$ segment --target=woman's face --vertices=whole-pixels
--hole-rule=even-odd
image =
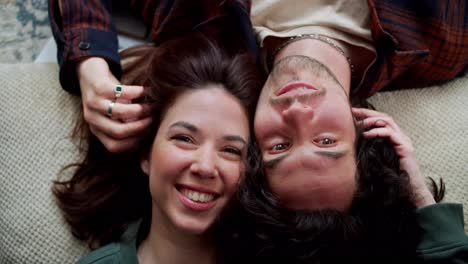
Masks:
[[[200,234],[208,230],[233,195],[244,172],[244,165],[243,161],[247,152],[247,146],[249,139],[249,119],[239,100],[218,86],[210,85],[205,88],[186,92],[179,96],[164,116],[156,135],[149,158],[141,163],[143,171],[149,175],[149,182],[152,199],[152,212],[153,222],[190,234]]]

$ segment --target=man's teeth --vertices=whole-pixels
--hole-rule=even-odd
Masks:
[[[182,194],[191,200],[197,202],[209,202],[213,200],[214,200],[214,195],[212,194],[198,192],[191,190],[184,189],[182,192]]]

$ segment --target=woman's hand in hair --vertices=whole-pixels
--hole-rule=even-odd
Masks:
[[[435,202],[434,198],[426,183],[424,178],[421,173],[415,156],[414,149],[410,138],[405,134],[403,132],[395,122],[392,117],[385,113],[363,108],[353,108],[352,112],[355,117],[358,118],[359,125],[365,128],[371,128],[363,133],[363,136],[367,138],[380,137],[388,138],[395,148],[396,153],[400,158],[400,168],[408,173],[410,180],[414,197],[414,205],[419,208],[425,206],[436,203]]]
[[[133,147],[138,140],[138,136],[149,126],[151,120],[148,116],[148,108],[147,104],[132,103],[132,100],[142,97],[145,89],[141,86],[122,85],[122,92],[119,98],[116,98],[115,87],[119,82],[112,74],[107,63],[104,59],[97,57],[91,57],[80,62],[77,66],[77,74],[79,79],[82,98],[83,112],[85,121],[89,124],[91,132],[100,140],[109,151],[114,153],[124,151]],[[112,115],[110,116],[108,112],[109,105],[113,100],[115,103],[112,108]]]

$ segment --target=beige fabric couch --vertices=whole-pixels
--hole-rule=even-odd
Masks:
[[[55,64],[26,64],[0,65],[0,88],[2,101],[0,107],[0,263],[71,263],[86,252],[85,245],[73,239],[63,221],[50,193],[52,180],[56,179],[60,169],[76,159],[77,151],[69,137],[73,122],[78,111],[79,99],[64,92],[60,87],[57,79],[58,69]],[[465,222],[468,216],[468,75],[445,85],[426,89],[401,91],[377,94],[370,100],[381,110],[390,113],[405,131],[410,135],[414,142],[423,173],[436,179],[442,177],[447,183],[447,195],[445,200],[464,203]]]

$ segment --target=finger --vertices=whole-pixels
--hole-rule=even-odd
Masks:
[[[144,96],[145,92],[145,90],[143,86],[130,85],[124,85],[116,83],[115,83],[105,89],[105,94],[101,94],[105,97],[109,99],[114,99],[119,98],[117,99],[131,100]]]
[[[117,140],[107,136],[107,135],[101,132],[97,129],[94,127],[90,127],[91,132],[97,137],[109,152],[113,153],[117,153],[129,150],[133,148],[138,144],[139,138],[140,137],[131,137],[123,139]]]
[[[109,110],[110,105],[111,101],[103,100],[103,106],[100,107],[100,112],[104,113],[105,115],[109,115],[110,111],[112,119],[128,120],[137,120],[149,116],[150,112],[150,106],[147,104],[128,104],[116,102],[113,105],[111,110]],[[99,111],[99,109],[92,109],[96,111]],[[105,109],[104,111],[101,109]]]
[[[355,117],[363,118],[372,117],[390,117],[388,114],[381,112],[364,108],[352,108],[352,112]]]
[[[392,118],[386,117],[370,117],[362,120],[358,121],[358,125],[365,127],[363,128],[378,127],[383,127],[388,126],[395,130],[399,132],[400,130],[399,126],[394,122]]]
[[[149,126],[152,118],[148,117],[134,121],[126,122],[122,122],[108,118],[107,116],[99,115],[93,115],[93,124],[95,128],[101,131],[101,132],[114,139],[123,139],[129,137],[135,136],[140,134]]]
[[[109,116],[113,119],[128,120],[137,120],[145,117],[149,115],[150,111],[150,106],[147,104],[134,104],[120,103],[120,100],[116,101],[105,99],[99,98],[95,98],[87,101],[86,107],[92,111],[101,113],[102,115]]]
[[[395,149],[395,151],[400,158],[400,159],[411,156],[414,150],[413,146],[410,139],[405,135],[401,133],[395,133],[395,131],[388,127],[381,127],[375,128],[370,130],[363,133],[364,137],[369,138],[373,138],[377,137],[384,138],[388,138],[392,144]]]
[[[392,129],[388,127],[378,127],[380,128],[375,128],[365,132],[363,132],[363,135],[367,138],[371,138],[378,137],[387,138],[391,141],[395,148],[398,154],[401,156],[405,154],[413,151],[413,149],[411,141],[407,136],[401,133],[396,132]]]
[[[388,127],[377,127],[379,128],[374,128],[368,131],[363,132],[363,135],[368,138],[379,137],[385,137],[389,138],[394,133],[393,129],[392,129]]]

